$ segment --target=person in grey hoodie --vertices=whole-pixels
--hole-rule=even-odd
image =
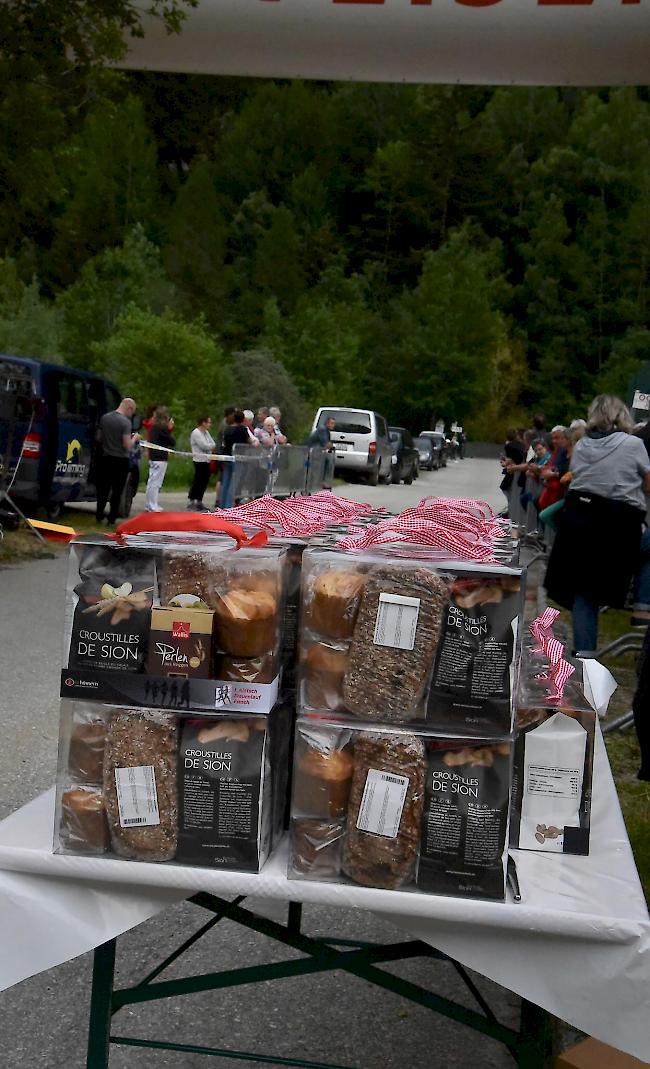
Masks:
[[[646,493],[650,493],[650,463],[643,442],[632,434],[634,424],[624,403],[612,395],[598,395],[589,407],[586,435],[574,447],[570,467],[572,479],[549,560],[545,583],[548,595],[559,604],[572,610],[575,651],[580,656],[594,656],[597,647],[598,615],[600,606],[623,607],[638,560],[642,528],[646,512]]]

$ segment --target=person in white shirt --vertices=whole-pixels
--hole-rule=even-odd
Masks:
[[[188,510],[199,511],[207,511],[207,507],[203,503],[203,497],[209,481],[210,473],[210,463],[209,454],[215,452],[215,442],[210,433],[212,421],[208,414],[200,418],[190,437],[190,444],[194,469],[194,478],[188,493]]]

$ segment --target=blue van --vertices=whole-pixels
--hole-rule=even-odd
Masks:
[[[33,359],[0,354],[0,486],[10,491],[11,496],[29,512],[44,506],[51,518],[59,514],[63,503],[95,499],[97,450],[96,435],[99,420],[104,413],[116,408],[122,397],[115,384],[96,374]],[[122,514],[128,515],[131,505],[132,487],[126,486]]]

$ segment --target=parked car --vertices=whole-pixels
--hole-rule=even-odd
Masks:
[[[437,463],[436,467],[445,467],[447,464],[448,451],[447,453],[447,442],[444,433],[436,431],[429,431],[425,430],[420,432],[419,438],[426,437],[432,441],[437,457]]]
[[[430,471],[438,468],[438,457],[434,443],[429,437],[423,436],[419,436],[414,439],[414,447],[418,450],[419,462],[419,468]]]
[[[97,427],[101,416],[117,406],[122,396],[115,384],[99,375],[34,359],[0,354],[0,463],[12,481],[11,495],[27,512],[44,506],[50,517],[56,517],[65,502],[94,500],[96,495]],[[122,503],[122,515],[129,515],[133,488],[137,484],[133,469],[138,463],[134,459]]]
[[[385,418],[372,410],[351,408],[322,407],[318,410],[312,426],[312,432],[324,426],[328,419],[333,418],[336,422],[336,427],[330,434],[335,453],[335,472],[341,476],[360,475],[366,478],[370,485],[376,485],[380,480],[388,485],[392,480],[392,451]]]
[[[413,443],[413,439],[407,428],[390,426],[388,430],[392,448],[393,460],[393,467],[392,482],[397,483],[403,480],[405,484],[411,484],[418,475],[419,454]]]

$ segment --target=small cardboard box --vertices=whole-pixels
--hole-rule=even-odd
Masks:
[[[151,623],[147,669],[150,676],[175,676],[185,678],[208,678],[212,676],[213,662],[214,612],[202,609],[171,607],[154,607],[151,612]]]

